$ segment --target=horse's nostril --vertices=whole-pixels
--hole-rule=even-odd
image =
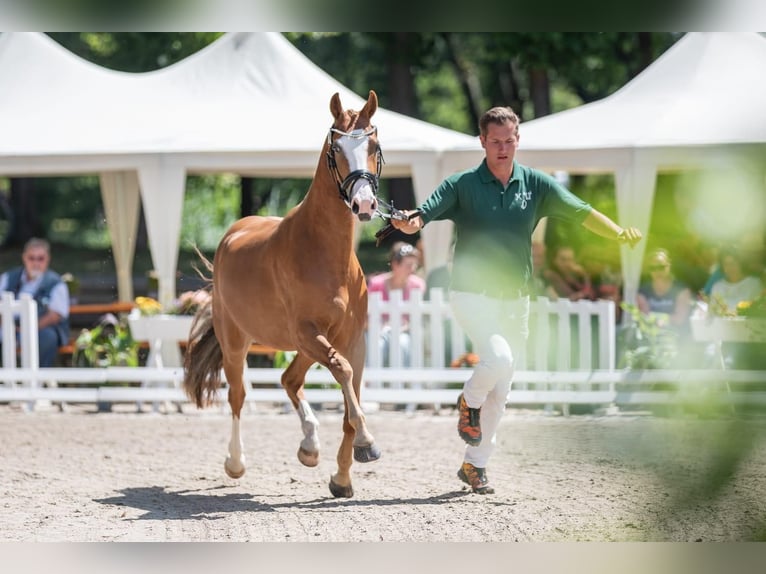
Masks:
[[[359,212],[359,206],[356,202],[352,204],[352,211],[354,214],[358,214]]]

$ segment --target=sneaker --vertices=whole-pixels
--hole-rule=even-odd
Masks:
[[[482,438],[480,424],[480,412],[481,408],[470,408],[467,404],[462,393],[461,393],[458,400],[457,405],[459,413],[459,418],[457,427],[459,436],[468,444],[472,446],[478,446],[481,442]]]
[[[457,473],[458,478],[465,483],[471,486],[474,493],[481,494],[492,494],[496,491],[489,484],[485,468],[478,468],[467,462],[463,462],[462,466]]]

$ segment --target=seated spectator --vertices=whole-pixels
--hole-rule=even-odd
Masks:
[[[58,347],[69,342],[69,293],[67,285],[58,274],[48,268],[50,261],[50,244],[44,239],[32,238],[26,244],[22,253],[23,265],[10,270],[0,275],[0,292],[11,291],[17,297],[25,292],[33,296],[38,305],[38,325],[39,367],[53,367],[56,358]]]
[[[714,305],[718,302],[725,304],[730,313],[735,313],[737,304],[742,301],[750,301],[756,298],[763,290],[763,286],[759,278],[751,275],[747,275],[739,251],[731,246],[720,250],[719,265],[724,276],[713,284],[711,291],[711,299]]]
[[[615,305],[615,320],[618,325],[621,321],[622,281],[619,265],[619,250],[612,253],[606,252],[601,244],[589,243],[580,250],[580,257],[583,266],[590,279],[595,299],[613,301]]]
[[[549,298],[556,300],[560,297],[567,298],[572,301],[577,301],[583,299],[594,299],[594,293],[588,273],[576,262],[574,250],[571,246],[562,245],[555,248],[549,263],[548,268],[543,271],[543,277],[547,285],[546,294]]]
[[[409,301],[411,292],[418,290],[425,292],[426,282],[415,273],[418,267],[420,253],[416,248],[406,242],[400,241],[393,245],[389,257],[390,271],[371,277],[368,281],[368,293],[381,292],[383,300],[388,301],[393,290],[401,290],[403,299]],[[403,355],[403,366],[409,366],[410,362],[409,354],[410,342],[410,337],[407,324],[408,316],[404,314],[402,332],[399,340]],[[385,366],[390,366],[390,325],[384,325],[379,343],[383,360]],[[383,316],[384,323],[388,321],[388,316]]]
[[[659,322],[680,332],[686,333],[689,326],[689,319],[692,307],[692,295],[690,290],[673,276],[671,265],[671,260],[668,253],[663,249],[657,249],[650,254],[648,261],[649,280],[641,284],[637,296],[637,305],[640,311],[646,314],[653,313],[659,315],[663,320]]]
[[[763,284],[759,278],[746,273],[742,258],[738,249],[731,247],[721,249],[719,263],[724,277],[718,281],[712,286],[710,306],[714,309],[720,306],[725,306],[726,314],[735,314],[738,303],[745,301],[751,301],[760,295],[763,290]],[[758,343],[739,343],[723,342],[721,351],[725,365],[732,368],[763,368],[766,363],[762,349],[763,345]]]

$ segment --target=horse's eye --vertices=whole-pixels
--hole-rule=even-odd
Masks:
[[[342,149],[340,145],[337,143],[333,143],[332,146],[332,151],[335,153],[342,153]]]

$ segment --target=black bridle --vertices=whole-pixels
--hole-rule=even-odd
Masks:
[[[333,133],[355,139],[368,138],[377,133],[377,126],[372,126],[366,130],[355,132],[344,132],[333,127],[329,128],[327,139],[328,146],[327,157],[328,168],[332,174],[338,188],[340,197],[351,209],[351,201],[350,192],[353,186],[358,180],[363,179],[369,182],[373,190],[373,193],[377,196],[379,185],[379,181],[384,161],[381,149],[378,144],[376,152],[377,173],[373,173],[365,169],[351,171],[344,179],[341,175],[337,165],[332,137]]]
[[[332,137],[333,133],[355,139],[360,139],[364,137],[370,137],[377,132],[377,127],[372,126],[366,130],[358,132],[345,132],[333,127],[329,129],[327,137],[328,150],[327,159],[328,168],[332,175],[337,185],[340,197],[350,209],[351,203],[350,191],[356,181],[363,178],[369,182],[377,199],[379,207],[376,208],[375,215],[383,219],[393,219],[406,220],[415,217],[418,213],[413,213],[408,217],[400,210],[394,207],[393,201],[389,204],[381,198],[377,197],[382,166],[385,162],[379,144],[376,151],[376,174],[365,169],[355,170],[351,172],[343,179],[337,165]],[[395,230],[390,222],[375,234],[376,238],[376,245],[380,245],[381,241]],[[380,205],[386,208],[391,212],[387,214],[380,210]]]

